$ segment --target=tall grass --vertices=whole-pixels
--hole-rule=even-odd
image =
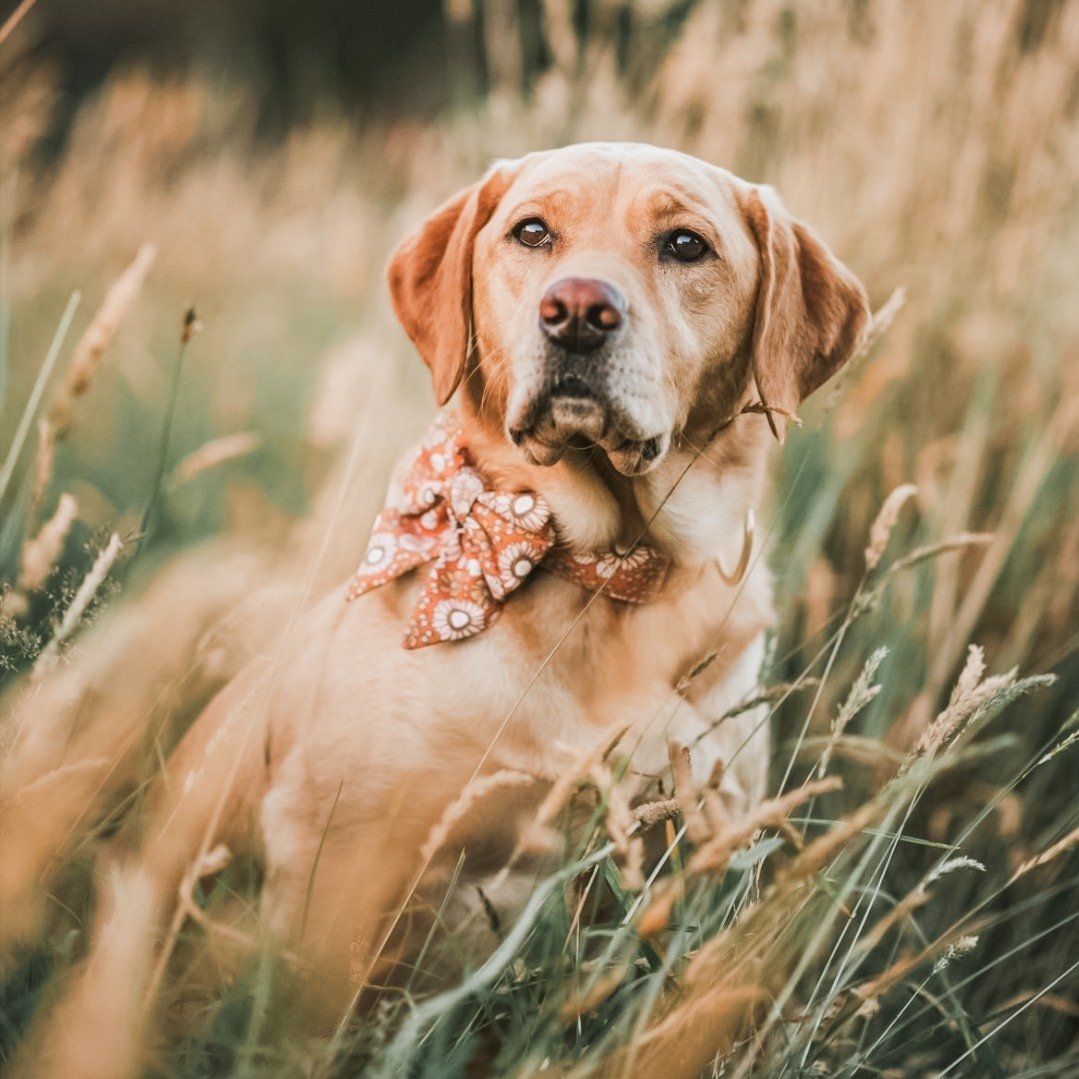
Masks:
[[[544,48],[522,53],[503,7],[448,4],[463,100],[435,123],[354,126],[331,118],[260,145],[241,87],[127,71],[81,108],[60,157],[42,165],[33,148],[49,126],[49,76],[5,42],[0,174],[5,390],[0,414],[3,728],[0,737],[0,1058],[17,1073],[36,1060],[92,1062],[120,1037],[109,1016],[42,1047],[43,1017],[84,954],[93,913],[92,860],[208,697],[312,595],[344,578],[357,556],[392,462],[430,415],[424,372],[393,323],[379,277],[388,248],[422,214],[495,157],[586,138],[640,139],[678,147],[775,186],[865,280],[877,307],[904,290],[875,346],[814,399],[777,460],[773,505],[762,528],[780,599],[764,687],[774,730],[773,798],[751,820],[733,821],[683,774],[669,803],[629,807],[617,762],[587,761],[548,797],[531,841],[553,844],[561,867],[538,883],[518,923],[497,927],[489,960],[453,978],[453,878],[431,899],[440,916],[406,985],[343,1017],[334,1037],[314,1041],[289,1023],[285,958],[260,953],[253,916],[257,875],[245,864],[190,882],[193,901],[150,1015],[147,1053],[126,1063],[151,1075],[309,1074],[910,1075],[1066,1076],[1079,1069],[1079,801],[1076,797],[1079,520],[1075,514],[1079,315],[1074,296],[1079,230],[1079,5],[1041,2],[919,2],[588,5],[583,25],[571,4],[545,0],[537,24]],[[170,389],[182,314],[194,302],[206,329],[188,345],[178,389]],[[99,922],[114,934],[141,899],[119,880]],[[566,839],[554,826],[574,798],[592,824]],[[640,849],[658,838],[663,855],[653,871]],[[480,39],[487,94],[473,96]]]

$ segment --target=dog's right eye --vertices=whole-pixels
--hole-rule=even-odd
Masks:
[[[672,232],[667,238],[665,246],[665,252],[679,262],[687,263],[696,262],[705,256],[711,249],[707,242],[695,232],[683,228]]]
[[[550,244],[552,238],[549,230],[545,223],[539,218],[530,218],[517,225],[513,232],[516,239],[525,246],[535,248],[542,247]]]

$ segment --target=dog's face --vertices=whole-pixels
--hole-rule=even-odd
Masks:
[[[482,181],[452,199],[399,248],[390,266],[391,289],[401,321],[432,369],[440,402],[448,398],[465,371],[486,408],[495,410],[507,435],[534,463],[554,464],[571,444],[600,444],[619,473],[638,476],[658,464],[689,421],[746,386],[751,372],[766,403],[791,411],[855,349],[867,318],[864,294],[856,281],[804,227],[792,221],[772,194],[692,157],[651,147],[625,144],[588,144],[534,155],[495,166]]]
[[[522,166],[476,240],[473,259],[473,315],[483,379],[503,401],[507,433],[542,465],[556,461],[571,440],[601,444],[618,470],[631,475],[647,470],[666,454],[672,435],[684,426],[708,371],[733,359],[747,335],[757,287],[757,252],[726,175],[690,158],[654,149],[594,146],[541,155]]]

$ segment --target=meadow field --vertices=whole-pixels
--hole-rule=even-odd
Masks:
[[[515,5],[445,4],[455,94],[435,119],[324,110],[269,137],[258,128],[256,86],[213,69],[121,68],[55,133],[55,72],[27,46],[33,14],[0,42],[0,1074],[64,1076],[829,1076],[1077,1076],[1079,1063],[1079,4],[1071,0],[752,0],[536,2],[520,35]],[[285,957],[262,947],[255,918],[256,865],[192,866],[180,917],[161,940],[140,939],[137,896],[98,859],[209,697],[252,655],[287,664],[296,612],[347,578],[361,554],[391,467],[433,415],[427,373],[393,319],[382,275],[388,252],[410,227],[495,158],[588,139],[647,141],[684,150],[774,187],[866,283],[877,316],[868,348],[809,403],[774,462],[773,500],[758,529],[776,582],[778,616],[761,691],[773,714],[772,798],[749,820],[725,821],[688,797],[666,821],[667,856],[642,882],[629,868],[647,820],[624,804],[618,775],[593,766],[550,794],[544,828],[572,797],[591,807],[591,829],[572,840],[488,960],[449,984],[435,976],[455,941],[436,927],[404,986],[376,997],[365,985],[331,1037],[313,1038],[292,1021]],[[115,940],[111,965],[85,967],[92,932]],[[53,1022],[58,1002],[83,994],[77,1022]]]

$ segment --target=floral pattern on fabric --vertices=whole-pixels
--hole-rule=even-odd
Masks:
[[[630,603],[645,603],[656,595],[664,582],[669,563],[667,559],[652,548],[639,545],[628,552],[617,549],[590,557],[578,555],[562,548],[550,553],[543,567],[591,591],[600,591],[609,598]]]
[[[440,642],[464,640],[493,625],[509,595],[540,565],[584,587],[620,601],[640,603],[653,597],[665,578],[668,561],[653,549],[639,546],[628,552],[610,551],[584,557],[554,546],[556,541],[550,509],[540,495],[529,491],[503,492],[491,490],[469,460],[456,417],[444,413],[436,419],[408,473],[398,506],[384,508],[377,518],[363,558],[346,596],[350,600],[428,563],[433,563],[413,610],[403,647],[411,649]]]

